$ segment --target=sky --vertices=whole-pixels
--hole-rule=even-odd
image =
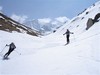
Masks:
[[[0,10],[6,15],[10,17],[16,18],[16,16],[18,20],[19,18],[23,20],[24,18],[24,20],[28,19],[32,20],[31,19],[48,18],[55,18],[63,16],[65,16],[71,19],[72,18],[74,17],[81,12],[86,8],[87,8],[96,2],[100,0],[0,0]]]

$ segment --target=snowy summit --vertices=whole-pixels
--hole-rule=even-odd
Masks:
[[[54,31],[55,31],[60,27],[66,23],[67,23],[71,20],[66,17],[59,17],[57,18],[52,19],[50,18],[37,19],[31,20],[33,21],[28,21],[24,23],[23,24],[27,26],[40,32],[42,32],[40,33],[44,35],[49,33],[49,34],[53,32]]]

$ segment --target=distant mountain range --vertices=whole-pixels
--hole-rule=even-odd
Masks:
[[[47,18],[41,19],[37,19],[30,21],[28,21],[22,24],[16,21],[5,15],[1,12],[0,13],[0,30],[6,31],[9,32],[14,32],[15,31],[20,33],[24,33],[36,36],[41,35],[46,35],[56,31],[58,28],[62,26],[70,20],[66,17],[60,17],[53,19]]]
[[[42,33],[43,35],[48,34],[54,32],[60,27],[62,26],[70,20],[66,17],[59,17],[54,19],[47,18],[41,19],[37,19],[30,21],[25,22],[24,25],[28,26],[29,27]]]

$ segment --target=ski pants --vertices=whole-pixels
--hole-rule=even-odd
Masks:
[[[14,49],[15,48],[9,48],[9,50],[4,56],[4,58],[7,58]]]
[[[69,35],[66,36],[67,40],[67,44],[70,42],[69,37],[71,36]]]

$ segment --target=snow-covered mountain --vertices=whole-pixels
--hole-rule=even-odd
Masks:
[[[87,25],[88,20],[89,18],[94,19],[97,14],[100,13],[100,2],[98,2],[94,4],[80,13],[72,19],[71,19],[69,23],[68,21],[68,23],[63,25],[58,31],[58,32],[62,32],[62,33],[66,31],[66,29],[69,29],[73,31],[74,32],[78,31],[77,32],[76,34],[78,35],[86,31]],[[100,15],[99,16],[100,18]],[[98,17],[98,19],[99,19],[99,18]],[[95,24],[94,23],[94,25],[95,25]]]
[[[93,18],[97,15],[96,14],[100,13],[99,8],[100,10],[100,1],[88,8],[83,12],[68,22],[68,24],[65,24],[61,27],[54,33],[46,36],[42,36],[41,38],[25,34],[17,33],[10,33],[2,31],[0,31],[0,54],[0,75],[41,75],[100,75],[100,34],[100,21],[96,22],[87,30],[86,31],[87,23],[88,19],[90,18],[95,19]],[[2,61],[2,56],[7,52],[8,48],[9,47],[5,47],[5,45],[11,43],[12,41],[14,42],[17,48],[13,51],[9,57],[11,59]],[[69,29],[72,33],[73,32],[75,33],[70,36],[70,44],[69,44],[65,46],[64,45],[66,42],[66,37],[62,34],[67,30],[65,29]],[[21,54],[21,55],[19,54],[20,52]],[[99,18],[98,19],[99,21]]]
[[[37,19],[30,21],[27,22],[23,24],[25,24],[25,25],[32,28],[33,29],[35,29],[39,31],[43,34],[47,34],[53,32],[54,32],[60,27],[64,24],[68,22],[70,20],[66,17],[57,17],[59,18],[51,19],[49,18]]]
[[[21,33],[26,33],[31,35],[36,36],[41,33],[39,33],[39,32],[28,27],[22,24],[21,24],[18,22],[8,17],[2,13],[0,13],[0,30],[6,31],[9,32],[14,32],[15,31]]]

